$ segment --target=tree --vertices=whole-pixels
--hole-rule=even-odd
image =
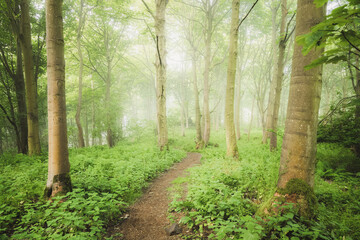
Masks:
[[[79,68],[78,97],[78,101],[75,119],[78,130],[78,143],[80,148],[84,147],[85,145],[82,126],[81,125],[81,113],[82,101],[83,69],[84,65],[82,49],[81,43],[82,39],[83,30],[85,23],[85,14],[83,8],[84,10],[84,0],[81,0],[80,3],[79,18],[78,23],[77,36],[76,41],[77,39],[77,48],[79,59]]]
[[[142,1],[153,18],[155,22],[155,34],[154,39],[156,47],[155,65],[156,71],[156,79],[157,115],[158,142],[158,144],[161,151],[168,147],[168,131],[167,127],[166,106],[166,47],[165,24],[165,17],[166,7],[169,0],[155,0],[156,9],[155,14],[152,12],[144,0]]]
[[[70,174],[70,166],[68,152],[67,125],[66,118],[65,83],[65,68],[63,30],[62,5],[63,0],[46,0],[46,31],[47,37],[46,41],[47,51],[47,67],[48,89],[48,120],[49,150],[48,177],[45,192],[45,196],[49,198],[60,194],[64,194],[72,190]]]
[[[35,80],[34,67],[33,53],[32,49],[31,32],[30,19],[29,0],[21,0],[20,7],[21,5],[20,30],[19,37],[21,45],[23,55],[25,78],[26,99],[27,107],[28,134],[28,151],[29,155],[35,155],[40,154],[41,149],[40,146],[39,123],[38,111],[37,96],[37,84]]]
[[[234,120],[234,101],[235,87],[236,65],[237,56],[238,40],[239,18],[239,12],[240,0],[232,0],[232,6],[231,25],[230,32],[229,55],[227,73],[226,97],[225,104],[225,122],[226,132],[227,154],[228,156],[236,158],[238,157],[238,150],[236,140],[236,136]]]
[[[322,65],[310,70],[305,70],[305,66],[309,65],[311,62],[320,57],[323,51],[318,48],[311,50],[305,57],[302,53],[302,47],[297,43],[295,43],[293,57],[289,99],[285,126],[285,130],[280,162],[279,177],[277,187],[281,189],[287,188],[291,184],[298,181],[292,179],[297,179],[302,183],[312,188],[314,185],[316,142],[318,115],[321,92],[321,83]],[[310,28],[316,25],[324,19],[325,11],[325,7],[317,8],[312,0],[298,0],[295,35],[298,36],[308,33]]]

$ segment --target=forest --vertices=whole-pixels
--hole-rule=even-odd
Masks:
[[[263,239],[330,239],[353,240],[360,238],[360,0],[51,0],[0,0],[0,240],[13,239],[120,239],[124,240],[219,239]]]

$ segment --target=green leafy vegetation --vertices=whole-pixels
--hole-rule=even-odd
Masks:
[[[148,182],[173,164],[186,156],[185,151],[173,147],[169,152],[160,152],[152,138],[147,136],[146,140],[133,142],[129,141],[123,141],[113,148],[102,146],[70,150],[71,174],[74,191],[67,194],[64,202],[61,197],[55,198],[51,201],[44,201],[43,195],[47,174],[47,159],[45,155],[37,157],[30,157],[23,155],[14,155],[6,154],[1,156],[0,163],[0,225],[0,239],[5,239],[9,236],[14,239],[99,239],[111,223],[118,219],[130,202],[131,203],[140,195],[143,188],[147,186]]]
[[[303,217],[292,203],[272,203],[272,208],[276,209],[276,213],[264,213],[264,206],[268,206],[275,193],[277,180],[280,155],[280,150],[270,153],[265,145],[260,144],[260,134],[258,133],[249,141],[244,138],[238,142],[241,161],[225,158],[225,145],[222,135],[213,136],[212,140],[218,142],[220,147],[210,147],[203,151],[203,164],[190,170],[190,175],[181,181],[175,181],[176,184],[188,183],[188,194],[186,198],[182,198],[181,193],[175,191],[170,211],[181,211],[187,214],[181,221],[193,230],[194,234],[193,238],[204,237],[211,239],[337,239],[341,238],[350,239],[358,239],[360,224],[360,207],[359,203],[360,191],[358,187],[360,183],[359,174],[349,172],[345,169],[352,161],[356,159],[351,151],[339,145],[326,143],[319,144],[317,157],[318,161],[316,174],[315,195],[307,194],[315,212],[315,216],[311,221]],[[283,190],[288,194],[296,193],[306,195],[308,188],[291,188]],[[315,203],[316,198],[318,202],[317,208]],[[295,181],[297,185],[302,184]]]

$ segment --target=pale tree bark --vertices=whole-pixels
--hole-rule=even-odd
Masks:
[[[235,158],[239,157],[238,149],[236,140],[236,136],[234,118],[234,103],[235,87],[236,65],[237,58],[238,52],[237,53],[238,43],[238,34],[239,16],[239,12],[240,0],[233,0],[232,3],[231,28],[230,29],[229,55],[228,61],[227,76],[226,94],[225,105],[225,122],[226,134],[227,152],[227,156]]]
[[[156,84],[157,106],[157,111],[158,133],[158,143],[160,150],[168,149],[168,131],[167,127],[166,106],[166,49],[165,23],[165,18],[166,6],[169,0],[155,0],[156,4],[156,12],[154,17],[155,21],[156,49],[156,58],[155,62],[156,70]]]
[[[77,33],[77,48],[79,59],[79,70],[78,91],[78,100],[76,113],[75,117],[76,123],[78,130],[78,145],[81,149],[85,146],[83,130],[81,123],[81,117],[82,97],[82,93],[83,69],[84,65],[83,64],[83,56],[82,52],[81,43],[83,29],[85,18],[83,13],[84,1],[85,0],[81,0],[80,2],[79,19]]]
[[[195,117],[196,137],[196,148],[202,148],[203,146],[202,134],[201,123],[201,116],[199,98],[199,94],[197,82],[197,71],[196,60],[194,56],[193,55],[192,61],[193,81],[194,96],[195,104]]]
[[[277,73],[276,69],[278,57],[278,45],[276,44],[277,40],[277,25],[276,21],[278,9],[278,6],[272,6],[271,10],[272,14],[272,34],[271,38],[273,54],[273,74],[272,79],[270,84],[270,88],[268,100],[268,104],[265,122],[265,130],[263,133],[262,143],[267,145],[267,142],[270,136],[271,130],[271,122],[273,118],[273,113],[274,103],[276,84],[276,73]]]
[[[208,144],[210,137],[211,122],[210,118],[209,99],[209,94],[210,90],[209,83],[210,74],[211,54],[211,45],[212,37],[213,25],[212,27],[213,21],[211,14],[207,14],[207,26],[205,40],[205,59],[204,72],[203,101],[203,114],[204,122],[203,139],[205,147]],[[210,5],[210,2],[206,4]],[[207,10],[210,11],[212,10]]]
[[[37,91],[37,85],[35,80],[33,54],[32,50],[31,35],[30,17],[29,10],[29,0],[21,0],[20,7],[21,5],[20,30],[20,41],[22,49],[23,55],[25,75],[25,84],[26,94],[27,110],[28,132],[28,151],[29,155],[35,155],[40,154],[41,149],[40,146],[39,121],[38,116]]]
[[[70,174],[70,165],[68,155],[68,146],[67,131],[66,112],[65,89],[65,71],[64,48],[63,28],[62,7],[63,0],[46,0],[46,29],[47,37],[46,41],[47,51],[47,67],[48,89],[48,120],[49,150],[48,177],[45,192],[45,196],[49,198],[58,195],[62,195],[72,190]]]
[[[113,121],[111,114],[110,101],[111,103],[111,92],[112,72],[112,61],[113,57],[111,56],[109,43],[110,39],[110,35],[107,27],[105,27],[104,34],[104,40],[106,52],[107,70],[105,82],[106,86],[105,100],[106,118],[106,126],[107,136],[106,134],[107,143],[109,147],[113,147],[114,145],[112,129]]]
[[[281,0],[281,14],[282,12],[280,27],[280,38],[278,54],[277,61],[277,65],[275,68],[274,72],[276,72],[275,78],[272,81],[276,82],[276,87],[275,85],[273,107],[269,108],[273,111],[270,117],[269,125],[269,129],[266,129],[270,137],[270,151],[276,150],[277,146],[277,131],[279,111],[280,106],[280,102],[282,87],[283,78],[284,64],[284,59],[286,47],[286,39],[287,37],[285,31],[286,19],[288,10],[287,9],[287,0]],[[268,130],[271,129],[271,131]]]
[[[235,113],[235,121],[236,133],[236,137],[239,141],[241,138],[241,110],[241,100],[243,96],[243,94],[241,86],[241,73],[242,75],[241,68],[242,68],[241,59],[240,60],[238,72],[238,87],[236,96]]]
[[[292,179],[300,179],[312,187],[314,186],[316,144],[319,106],[321,94],[322,76],[322,65],[305,72],[304,67],[320,57],[323,50],[314,48],[310,53],[305,56],[301,53],[302,47],[295,42],[292,64],[292,69],[289,98],[283,143],[280,164],[278,184],[278,188],[285,188],[288,182]],[[317,8],[312,0],[298,0],[296,20],[295,37],[308,33],[310,29],[324,19],[325,11],[325,7]]]

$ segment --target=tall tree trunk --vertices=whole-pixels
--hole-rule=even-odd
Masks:
[[[288,182],[292,179],[300,179],[312,187],[314,186],[315,163],[318,114],[321,94],[322,76],[322,65],[310,70],[305,71],[304,67],[320,57],[323,51],[320,49],[313,49],[308,55],[304,56],[301,51],[302,47],[295,42],[292,64],[292,69],[289,98],[283,143],[280,164],[278,184],[278,188],[285,188]],[[296,20],[295,37],[308,33],[310,29],[324,19],[325,11],[325,7],[317,9],[312,0],[298,0]]]
[[[265,131],[263,131],[263,134],[262,143],[266,145],[269,138],[272,131],[271,126],[272,126],[274,102],[276,85],[276,79],[277,69],[276,71],[278,57],[277,50],[278,50],[276,33],[277,33],[277,28],[276,19],[278,7],[272,6],[272,37],[271,42],[272,40],[273,58],[273,65],[274,63],[272,79],[270,84],[270,88],[268,100],[268,104],[265,122]]]
[[[112,119],[110,106],[111,96],[111,67],[109,59],[108,61],[108,69],[106,83],[106,92],[105,99],[106,117],[106,123],[107,133],[106,140],[107,138],[107,143],[109,147],[113,147],[114,145],[112,133],[112,123],[113,123]]]
[[[211,55],[211,51],[212,29],[213,31],[212,23],[212,19],[209,15],[207,18],[207,31],[205,39],[205,56],[204,77],[204,87],[203,92],[204,90],[203,99],[203,114],[204,122],[203,139],[205,146],[208,144],[210,137],[211,122],[210,118],[209,99],[209,95],[210,89],[209,85],[210,71]]]
[[[29,155],[37,155],[41,153],[40,145],[39,122],[38,115],[37,92],[37,85],[35,80],[34,71],[34,67],[32,47],[31,36],[30,16],[29,11],[29,0],[21,0],[20,35],[20,40],[24,59],[25,75],[26,99],[27,104],[28,138],[28,151]]]
[[[192,58],[193,78],[193,87],[194,91],[195,109],[195,118],[196,138],[196,148],[202,148],[203,146],[202,136],[201,125],[201,116],[199,98],[199,94],[197,82],[197,69],[195,57]]]
[[[84,1],[85,0],[81,0],[80,4],[79,19],[78,27],[77,32],[77,49],[79,57],[79,71],[78,92],[78,99],[76,115],[75,117],[76,123],[78,130],[78,144],[81,149],[85,146],[84,140],[83,131],[81,123],[81,116],[82,96],[82,91],[83,71],[83,56],[81,47],[82,31],[84,23],[83,11]]]
[[[92,117],[91,116],[92,126],[92,132],[91,137],[92,135],[92,140],[91,142],[93,147],[96,143],[95,144],[96,137],[96,133],[95,135],[96,127],[95,110],[95,102],[93,97],[92,99],[92,109],[91,113]],[[91,81],[91,88],[93,94],[94,92],[94,83],[92,79]]]
[[[235,113],[235,119],[236,133],[236,137],[239,141],[241,138],[241,118],[240,114],[241,115],[240,111],[241,107],[242,89],[241,88],[241,64],[240,64],[238,77],[239,76],[237,93],[236,96]]]
[[[284,64],[284,58],[286,46],[285,32],[285,28],[287,13],[287,0],[281,0],[281,13],[282,11],[280,30],[280,38],[278,55],[277,62],[277,66],[275,67],[276,75],[275,79],[272,81],[276,81],[274,101],[272,117],[270,121],[270,129],[273,130],[269,132],[270,138],[270,152],[277,148],[277,131],[280,103],[282,87],[283,78]]]
[[[166,6],[169,0],[156,0],[155,30],[156,38],[156,50],[157,50],[155,63],[156,69],[156,84],[157,106],[157,111],[158,133],[158,143],[160,150],[168,149],[168,131],[167,127],[166,106],[166,48],[165,25],[165,16]]]
[[[20,136],[20,152],[24,154],[27,154],[28,148],[28,136],[27,115],[26,102],[25,89],[25,85],[24,81],[22,56],[21,47],[19,39],[17,39],[17,50],[16,48],[17,61],[16,74],[14,80],[18,110],[18,117]]]
[[[63,0],[46,0],[46,29],[47,37],[46,41],[47,53],[47,67],[48,89],[48,120],[49,150],[48,177],[45,192],[45,196],[49,198],[58,195],[62,195],[72,190],[72,187],[70,175],[70,165],[68,155],[68,145],[67,130],[66,111],[65,88],[65,68],[63,30],[62,5]]]
[[[232,8],[231,25],[230,32],[229,53],[227,73],[226,97],[225,102],[225,122],[226,134],[227,152],[227,156],[235,158],[239,157],[238,149],[236,140],[236,136],[234,118],[234,103],[235,87],[236,65],[237,58],[238,52],[237,53],[238,45],[238,34],[239,16],[239,12],[240,0],[232,0]]]
[[[85,105],[85,146],[87,147],[91,146],[89,144],[89,127],[88,116],[87,112],[88,113],[87,109],[88,109]]]

